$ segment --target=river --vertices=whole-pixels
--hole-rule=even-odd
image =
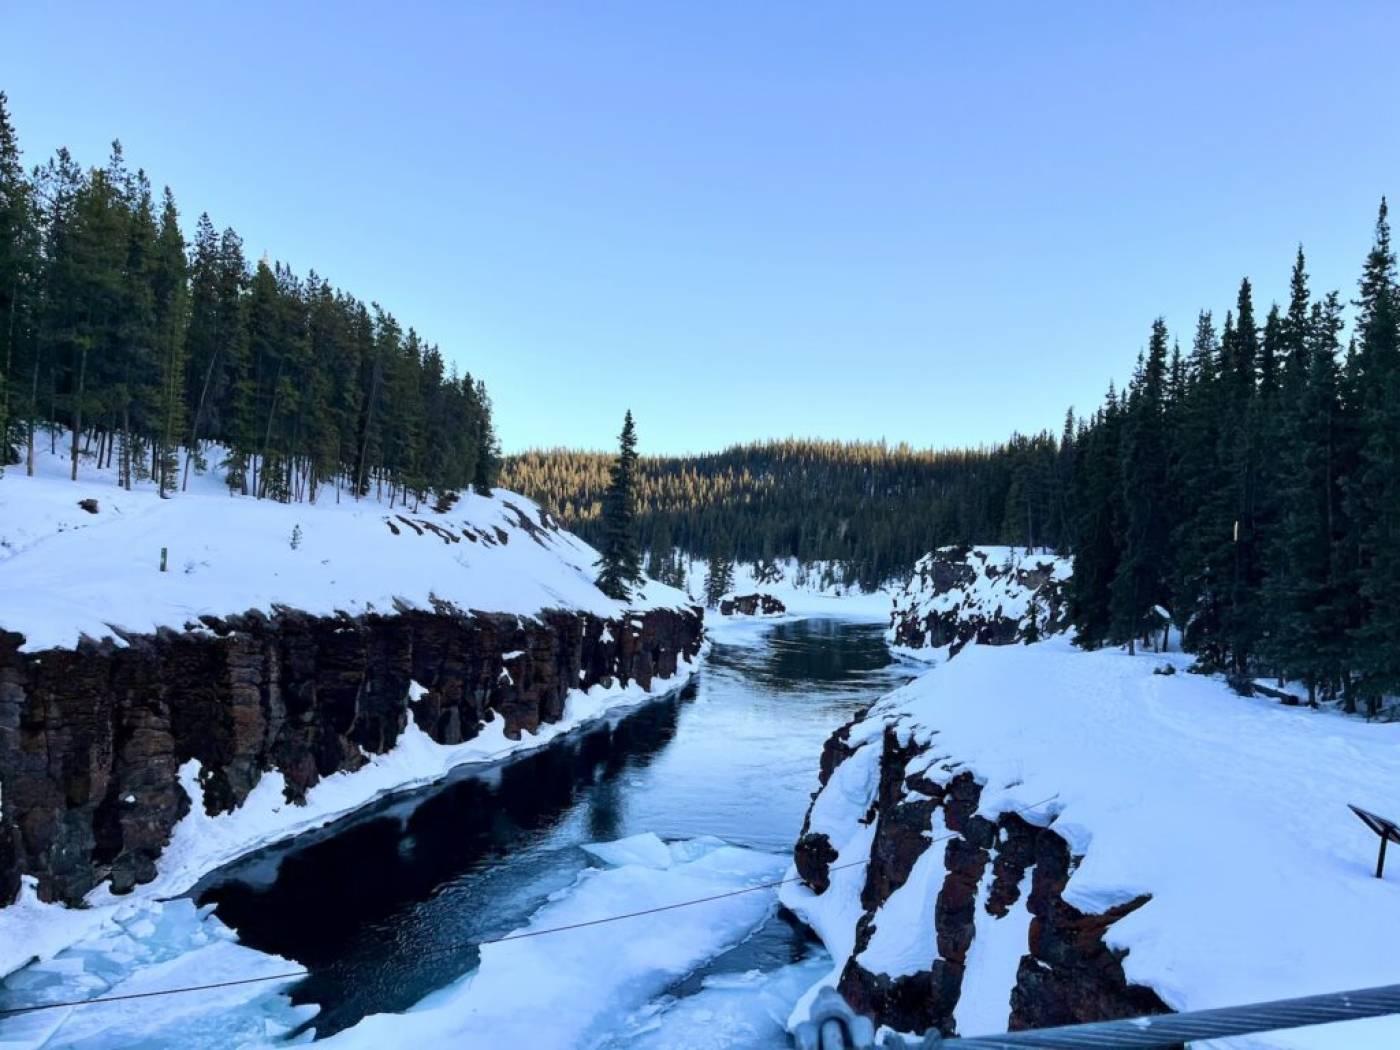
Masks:
[[[789,854],[814,788],[821,745],[830,732],[905,677],[889,656],[879,625],[823,617],[721,632],[700,674],[684,689],[495,766],[469,768],[428,789],[391,798],[314,834],[249,855],[205,879],[194,891],[249,946],[296,960],[311,972],[294,990],[293,1000],[320,1006],[312,1025],[318,1038],[346,1029],[370,1014],[399,1013],[474,970],[481,956],[474,943],[518,929],[553,894],[564,892],[592,860],[580,845],[651,832],[668,841],[709,836],[768,853]],[[666,1012],[704,988],[725,985],[726,975],[756,978],[800,963],[819,973],[822,949],[776,910],[751,936],[675,980],[660,997],[649,996],[649,1017]],[[785,1046],[780,1027],[745,1024],[753,1046]],[[777,1013],[789,988],[766,989],[768,1013]]]

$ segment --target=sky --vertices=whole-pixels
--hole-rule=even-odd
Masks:
[[[1303,243],[1316,288],[1353,292],[1381,195],[1399,193],[1400,6],[1393,3],[733,3],[603,2],[111,4],[0,1],[5,37],[0,79],[29,163],[66,144],[84,164],[101,164],[118,137],[129,161],[174,190],[189,230],[201,210],[241,233],[250,259],[266,254],[381,304],[489,386],[504,448],[613,446],[624,409],[635,412],[642,452],[705,451],[752,439],[797,435],[946,447],[987,443],[1061,424],[1067,406],[1091,411],[1111,379],[1125,379],[1158,314],[1187,343],[1199,308],[1225,312],[1243,275],[1253,278],[1260,312],[1285,295],[1294,250]]]

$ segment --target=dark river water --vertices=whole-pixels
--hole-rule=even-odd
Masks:
[[[250,855],[210,876],[193,891],[251,946],[293,959],[310,970],[293,999],[321,1006],[313,1024],[319,1037],[343,1029],[368,1014],[402,1011],[475,967],[479,955],[471,943],[516,929],[554,892],[569,886],[589,860],[578,845],[650,831],[668,840],[706,835],[775,853],[791,851],[816,781],[821,745],[830,732],[903,678],[884,646],[881,625],[815,618],[777,625],[744,644],[716,644],[698,677],[680,692],[602,721],[497,766],[470,768],[433,787],[394,797],[311,835]],[[803,931],[778,914],[746,942],[676,984],[670,995],[685,996],[707,975],[775,969],[819,950]]]

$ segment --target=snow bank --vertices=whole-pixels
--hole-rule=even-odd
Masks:
[[[1400,924],[1400,870],[1374,879],[1376,840],[1346,809],[1348,801],[1400,817],[1400,725],[1380,725],[1234,695],[1221,681],[1186,673],[1152,674],[1168,662],[1183,671],[1185,657],[1076,652],[1063,638],[1033,646],[973,647],[879,702],[849,736],[856,753],[840,766],[813,805],[812,830],[827,833],[842,864],[867,857],[873,828],[860,822],[874,795],[874,765],[885,725],[929,749],[925,776],[944,785],[960,770],[971,770],[982,787],[979,812],[990,819],[1017,810],[1031,823],[1051,823],[1084,861],[1073,871],[1063,899],[1085,912],[1100,912],[1148,893],[1152,900],[1107,929],[1108,946],[1128,950],[1123,966],[1130,981],[1151,986],[1174,1009],[1206,1008],[1400,982],[1394,935]],[[1004,919],[979,909],[960,1018],[973,1031],[1003,1030],[1015,963],[1027,951],[1024,894]],[[842,967],[850,953],[864,867],[832,874],[832,888],[818,897],[798,883],[783,887],[782,901],[811,923]],[[1312,1047],[1400,1046],[1400,1018],[1272,1035],[1253,1045]],[[913,935],[882,932],[922,916],[921,906],[897,891],[874,918],[880,932],[861,961],[871,968],[904,966]],[[1054,806],[1034,806],[1053,795]]]
[[[74,646],[84,634],[99,639],[118,629],[141,634],[162,626],[180,628],[203,615],[221,615],[290,606],[313,614],[391,612],[398,605],[428,608],[436,599],[462,608],[531,615],[545,608],[579,609],[611,618],[628,607],[605,597],[593,584],[597,551],[561,528],[528,499],[499,489],[489,498],[465,492],[452,511],[438,515],[427,503],[413,511],[371,498],[357,501],[323,488],[316,504],[285,504],[230,495],[215,473],[192,477],[189,490],[163,501],[148,482],[129,492],[117,486],[115,472],[82,465],[78,482],[70,481],[64,456],[39,455],[34,478],[11,466],[0,480],[0,627],[25,634],[27,650]],[[651,581],[632,608],[688,605],[691,601],[679,591]],[[95,515],[78,506],[86,498],[97,501]],[[162,548],[167,551],[168,571],[160,572]]]
[[[624,1017],[660,995],[674,981],[743,939],[772,914],[777,898],[772,889],[756,890],[693,906],[540,936],[518,936],[738,890],[777,879],[785,863],[781,857],[706,839],[664,844],[654,836],[645,835],[604,847],[588,847],[590,854],[612,858],[618,866],[586,869],[572,886],[554,896],[512,940],[482,946],[480,968],[401,1015],[375,1015],[325,1041],[327,1048],[403,1046],[575,1048],[601,1038]]]
[[[787,611],[784,615],[763,618],[776,621],[824,616],[834,616],[850,619],[886,620],[889,616],[893,589],[888,587],[871,592],[862,590],[858,585],[846,582],[840,564],[832,562],[816,562],[803,566],[794,558],[772,561],[773,573],[763,574],[756,564],[736,563],[730,595],[745,595],[757,592],[771,595],[783,603]],[[704,604],[704,583],[707,567],[706,559],[692,559],[687,564],[686,586],[691,604]]]

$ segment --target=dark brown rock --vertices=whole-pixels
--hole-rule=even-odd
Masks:
[[[780,600],[766,593],[756,593],[747,595],[722,599],[718,608],[722,615],[729,616],[737,614],[748,615],[775,615],[785,613],[787,608]]]
[[[1014,988],[1009,989],[1007,1025],[1011,1030],[1168,1012],[1154,990],[1128,982],[1122,964],[1125,953],[1107,948],[1104,934],[1113,923],[1150,900],[1144,896],[1100,915],[1082,914],[1064,901],[1063,893],[1076,862],[1063,839],[1053,829],[1034,826],[1017,814],[1003,814],[995,823],[977,814],[982,790],[974,774],[887,727],[881,745],[879,780],[870,818],[876,822],[861,898],[863,912],[855,925],[855,950],[837,985],[852,1006],[877,1022],[908,1033],[935,1029],[951,1035],[966,961],[977,930],[980,886],[992,876],[983,905],[989,916],[1002,917],[1019,901],[1027,872],[1032,876],[1026,902],[1033,919]],[[916,862],[930,848],[940,849],[944,877],[937,883],[929,966],[919,973],[897,977],[870,971],[857,960],[879,929],[880,907],[907,882]],[[835,850],[826,836],[805,831],[794,853],[799,874],[816,893],[827,892]],[[828,739],[822,755],[822,784],[853,751],[849,743],[852,727],[848,725]],[[931,836],[939,811],[947,831]],[[951,776],[941,785],[930,774]]]

